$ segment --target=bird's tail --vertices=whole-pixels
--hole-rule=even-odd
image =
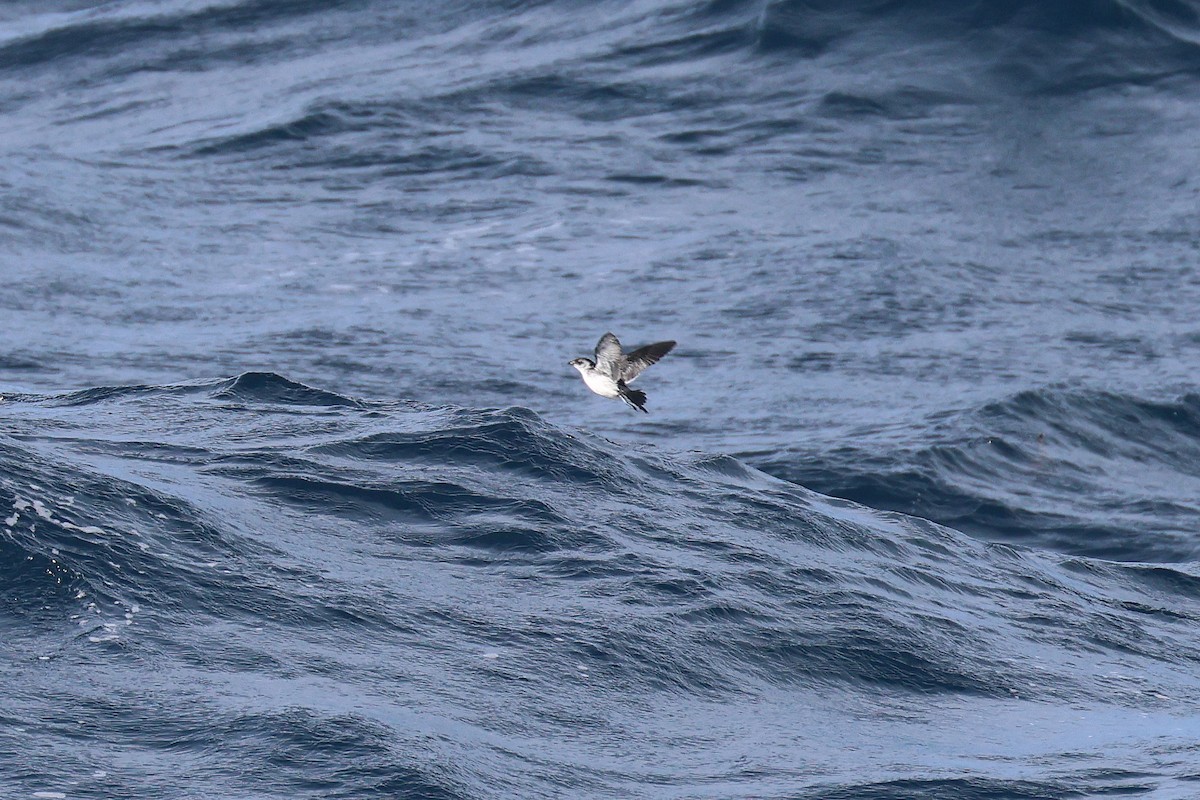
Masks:
[[[645,405],[647,397],[645,392],[635,389],[628,388],[624,381],[618,382],[618,392],[622,400],[635,409],[648,414]]]

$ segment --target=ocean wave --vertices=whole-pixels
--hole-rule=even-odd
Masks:
[[[132,54],[159,51],[166,45],[174,46],[169,58],[161,56],[150,63],[129,66],[128,72],[172,66],[194,68],[202,63],[220,62],[222,53],[244,61],[249,55],[245,48],[230,52],[221,46],[209,50],[200,45],[205,37],[242,31],[250,32],[315,14],[329,12],[331,8],[364,5],[360,3],[322,3],[309,0],[239,0],[235,2],[201,4],[165,3],[151,13],[147,7],[134,4],[111,4],[109,8],[93,8],[30,16],[4,40],[0,40],[0,69],[26,69],[49,63],[61,65],[75,59],[126,58]]]
[[[469,119],[494,119],[498,112],[552,110],[595,122],[732,107],[734,122],[747,92],[767,109],[776,104],[781,85],[794,84],[796,100],[816,102],[823,113],[886,114],[901,119],[924,115],[947,102],[976,102],[998,91],[1084,92],[1098,86],[1154,82],[1200,69],[1200,12],[1191,0],[1170,3],[1111,0],[953,4],[940,1],[835,3],[811,0],[677,3],[653,12],[631,6],[587,21],[554,2],[519,14],[507,3],[458,4],[420,15],[374,3],[242,2],[202,6],[168,5],[152,15],[133,5],[37,16],[0,42],[0,73],[54,68],[72,81],[118,80],[144,70],[205,72],[335,52],[344,46],[379,46],[403,73],[421,48],[394,44],[421,40],[497,67],[463,75],[424,60],[429,77],[406,92],[373,91],[361,99],[298,92],[291,101],[308,94],[311,100],[286,118],[220,125],[187,143],[163,145],[192,157],[242,156],[349,136],[368,139],[371,152],[331,147],[329,154],[307,154],[331,166],[380,162],[416,174],[440,167],[489,175],[545,175],[550,167],[530,153],[499,153],[467,146],[454,135]],[[897,80],[839,80],[825,91],[798,81],[804,61],[828,54],[846,68],[844,78],[876,72],[898,59]],[[689,64],[710,80],[681,80],[657,69]],[[82,109],[83,115],[144,112],[143,105],[122,103],[116,107]],[[574,46],[568,58],[550,45],[566,40]],[[414,137],[435,139],[421,147],[401,145]],[[318,29],[304,21],[319,13],[324,24]],[[524,55],[507,67],[502,53]],[[973,73],[979,80],[963,83],[962,74]]]
[[[220,758],[203,779],[218,787],[285,754],[291,767],[259,787],[279,795],[314,782],[351,797],[378,787],[472,797],[497,781],[495,764],[444,772],[439,719],[470,719],[473,736],[506,741],[503,770],[555,797],[563,769],[610,788],[644,785],[644,775],[594,771],[587,749],[544,755],[545,731],[577,730],[655,703],[746,709],[747,697],[861,698],[874,718],[887,706],[906,719],[917,701],[977,710],[1099,707],[1114,715],[1168,714],[1189,701],[1200,652],[1192,634],[1200,617],[1200,580],[1187,565],[1120,564],[984,542],[928,521],[824,496],[769,476],[732,457],[616,443],[550,424],[526,408],[477,409],[357,400],[268,372],[178,386],[128,386],[60,395],[20,395],[3,403],[6,431],[0,444],[0,624],[16,661],[40,666],[25,679],[13,718],[24,720],[40,706],[25,699],[42,674],[97,746],[133,747],[147,764]],[[1190,431],[1192,406],[1058,396],[1054,403],[1108,403]],[[99,664],[120,683],[101,692],[56,683],[54,670]],[[1047,398],[1022,396],[987,408],[980,418],[1040,418]],[[360,768],[348,773],[302,755],[337,749]],[[794,728],[792,713],[784,720],[754,720],[774,736]],[[663,718],[644,731],[620,736],[659,742]],[[527,767],[536,754],[549,773]],[[995,458],[1022,458],[1011,446]]]
[[[1082,93],[1101,86],[1151,83],[1200,69],[1200,15],[1192,2],[1126,2],[1122,0],[945,3],[938,0],[892,3],[865,0],[860,3],[836,4],[803,0],[768,2],[757,23],[759,46],[765,51],[812,57],[840,49],[858,53],[866,46],[877,49],[886,42],[904,41],[911,47],[935,46],[928,63],[954,63],[977,74],[995,89],[1062,94]],[[922,80],[938,80],[949,76],[928,68]]]
[[[1064,38],[1085,37],[1104,31],[1120,31],[1136,36],[1160,36],[1167,39],[1194,46],[1200,26],[1200,12],[1194,3],[1184,0],[1163,3],[1152,0],[1055,0],[1049,2],[976,0],[972,2],[958,3],[941,0],[910,0],[896,3],[885,0],[858,0],[848,3],[823,0],[772,0],[762,6],[757,27],[764,41],[784,45],[796,41],[809,48],[815,42],[829,42],[855,33],[871,22],[901,22],[900,28],[909,32],[924,29],[936,37],[952,33],[1007,31],[1039,32]],[[723,11],[733,4],[720,4]]]
[[[658,685],[668,673],[699,692],[731,690],[746,670],[768,684],[859,683],[919,693],[1089,695],[1087,680],[1060,675],[1053,682],[1021,661],[1023,626],[1046,613],[1096,619],[1089,643],[1060,642],[1067,651],[1083,647],[1161,657],[1170,645],[1111,622],[1115,612],[1144,622],[1144,608],[1115,608],[1100,586],[1120,584],[1195,601],[1194,579],[1178,571],[1114,573],[1087,589],[1071,588],[1054,563],[1030,554],[989,548],[948,529],[805,492],[724,457],[682,458],[627,448],[555,428],[527,410],[430,409],[358,402],[268,373],[249,373],[186,392],[138,387],[5,403],[15,437],[4,443],[0,504],[12,510],[1,539],[11,570],[3,576],[11,614],[73,605],[76,594],[176,621],[188,612],[323,628],[410,630],[418,623],[405,611],[323,572],[306,552],[353,546],[469,565],[541,570],[549,579],[573,582],[615,607],[631,604],[676,631],[670,641],[637,620],[605,619],[595,638],[631,681]],[[1093,395],[1056,401],[1076,410],[1117,404],[1166,425],[1195,433],[1192,400],[1173,407]],[[939,451],[940,480],[951,467],[1034,461],[1033,451],[991,444],[987,460]],[[1046,397],[1024,396],[983,410],[982,419],[1045,419]],[[913,478],[903,475],[873,491],[900,494]],[[969,623],[957,610],[965,606],[981,616]],[[1171,659],[1198,657],[1174,650]]]
[[[1178,501],[1180,485],[1200,484],[1200,396],[1185,395],[1171,402],[1151,401],[1120,394],[1047,389],[1023,392],[1005,400],[931,420],[924,447],[888,453],[847,447],[823,454],[768,459],[759,465],[771,473],[826,493],[872,506],[924,517],[987,539],[1022,543],[1070,553],[1126,561],[1192,561],[1200,550],[1195,534],[1200,508]]]
[[[313,388],[270,372],[246,372],[211,388],[211,397],[220,400],[235,400],[280,405],[323,406],[327,407],[350,406],[358,407],[362,405],[357,401],[332,392]]]

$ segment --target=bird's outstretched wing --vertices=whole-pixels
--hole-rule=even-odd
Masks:
[[[664,341],[642,347],[630,353],[624,357],[624,363],[619,378],[627,383],[631,382],[646,369],[658,361],[673,349],[676,343],[675,341]]]
[[[620,343],[616,336],[610,332],[603,335],[597,344],[595,350],[596,370],[617,380],[621,377],[621,371],[625,368],[625,360]]]

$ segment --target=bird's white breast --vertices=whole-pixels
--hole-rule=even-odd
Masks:
[[[592,392],[607,398],[615,398],[619,396],[617,383],[610,377],[594,370],[588,370],[581,373],[585,383]]]

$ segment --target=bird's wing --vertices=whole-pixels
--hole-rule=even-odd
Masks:
[[[616,336],[609,331],[601,337],[595,348],[596,370],[611,377],[615,380],[619,379],[625,362],[620,343]]]
[[[620,378],[627,383],[631,382],[646,369],[658,361],[673,349],[676,343],[675,341],[664,341],[642,347],[626,355]]]

